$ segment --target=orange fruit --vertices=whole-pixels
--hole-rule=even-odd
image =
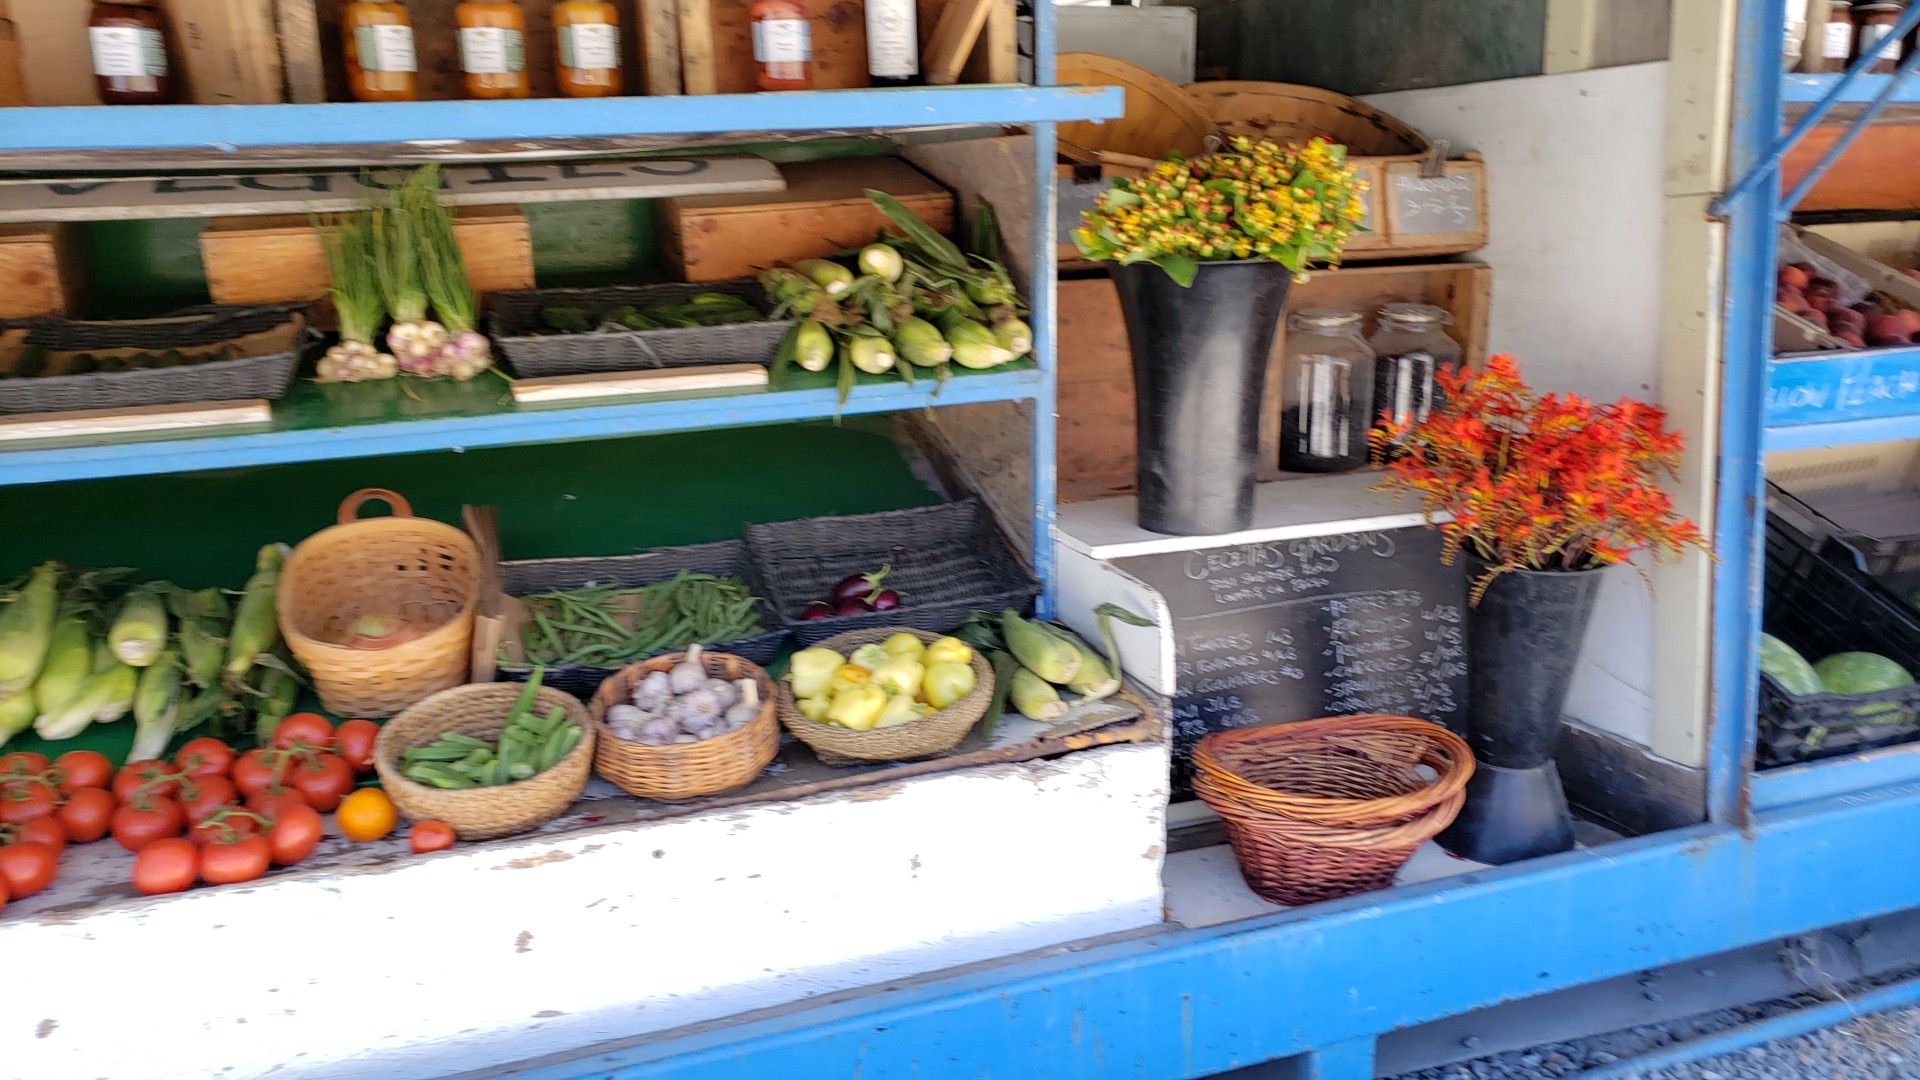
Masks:
[[[375,788],[364,788],[352,792],[343,799],[336,810],[336,819],[343,834],[355,842],[367,842],[382,839],[391,832],[397,821],[397,812],[393,803],[383,790]]]

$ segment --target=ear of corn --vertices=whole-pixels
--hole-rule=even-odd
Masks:
[[[273,734],[279,723],[292,713],[299,690],[298,682],[278,666],[264,670],[259,689],[262,696],[256,705],[255,724],[256,735],[261,745],[270,745]]]
[[[56,624],[47,658],[30,692],[22,690],[19,696],[30,697],[36,709],[36,715],[58,711],[78,694],[94,665],[94,654],[86,621],[75,615],[67,615]]]
[[[93,723],[117,720],[130,709],[137,689],[137,670],[120,663],[108,653],[109,665],[89,675],[78,694],[56,712],[40,714],[33,724],[36,733],[47,740],[61,740],[75,737]]]
[[[223,671],[237,678],[251,670],[260,654],[268,652],[279,639],[275,610],[275,595],[284,558],[283,545],[271,544],[260,549],[256,563],[256,571],[247,583],[234,618],[228,644],[227,658]]]
[[[17,734],[32,726],[38,712],[31,693],[21,692],[0,700],[0,746],[4,744]]]
[[[1086,642],[1071,631],[1047,622],[1035,623],[1049,633],[1072,646],[1080,655],[1080,667],[1071,681],[1066,684],[1069,690],[1090,700],[1095,700],[1109,696],[1118,691],[1120,683],[1110,672],[1104,659]]]
[[[133,704],[135,736],[128,760],[143,760],[161,757],[176,728],[184,703],[183,673],[178,650],[169,649],[157,660],[140,672]]]
[[[1002,633],[1010,650],[1022,665],[1049,682],[1063,686],[1073,681],[1081,666],[1081,656],[1078,649],[1008,609],[1003,612],[1001,621]]]
[[[51,645],[57,611],[59,566],[50,562],[36,568],[16,597],[0,611],[0,695],[18,694],[31,686],[39,675]]]
[[[145,668],[159,659],[167,640],[168,620],[163,600],[158,592],[151,589],[139,589],[127,596],[109,630],[107,641],[115,656],[125,663],[138,668]]]
[[[1008,700],[1023,715],[1038,722],[1051,723],[1064,717],[1069,709],[1061,700],[1053,685],[1022,665],[1014,671],[1009,682]]]

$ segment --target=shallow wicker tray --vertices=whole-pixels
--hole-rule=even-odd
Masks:
[[[619,738],[606,727],[605,716],[610,706],[629,701],[636,685],[650,672],[669,670],[684,658],[685,652],[666,654],[624,667],[601,683],[589,706],[598,738],[593,770],[632,796],[672,802],[730,791],[752,782],[773,759],[779,747],[779,728],[775,721],[775,685],[765,669],[736,655],[702,650],[701,661],[710,676],[733,681],[751,677],[758,689],[761,707],[752,720],[732,732],[698,742],[655,747]]]
[[[759,285],[750,279],[730,282],[607,287],[588,289],[543,289],[494,293],[488,299],[491,335],[520,377],[540,377],[730,363],[771,364],[786,333],[795,324],[789,319],[717,326],[636,331],[565,333],[547,329],[539,314],[548,305],[603,307],[683,301],[703,292],[729,293],[744,298],[764,315],[771,310]]]
[[[991,666],[977,649],[971,663],[977,680],[974,691],[945,709],[914,722],[881,729],[854,731],[815,722],[801,714],[786,679],[779,681],[779,719],[792,734],[817,752],[827,764],[837,764],[835,758],[856,761],[901,761],[941,754],[958,745],[985,714],[993,696],[995,682]],[[880,643],[898,632],[909,632],[927,644],[942,636],[903,625],[845,632],[817,643],[821,646],[847,655],[862,645]]]
[[[1204,781],[1219,795],[1258,811],[1323,825],[1352,827],[1399,822],[1424,814],[1463,791],[1475,768],[1472,752],[1463,739],[1436,723],[1402,716],[1362,715],[1230,729],[1209,734],[1196,745],[1193,755],[1196,792]]]
[[[460,685],[423,699],[383,725],[375,745],[374,764],[386,792],[405,816],[413,821],[438,820],[448,824],[462,840],[488,839],[528,831],[560,815],[581,793],[587,780],[596,742],[595,726],[587,708],[569,694],[543,686],[536,691],[534,706],[542,715],[557,705],[565,708],[569,719],[583,727],[582,739],[571,752],[551,768],[525,780],[487,788],[445,790],[418,784],[402,775],[399,765],[403,750],[432,743],[441,734],[451,731],[494,741],[498,738],[510,710],[524,688],[510,683]]]
[[[257,356],[140,370],[0,379],[0,413],[9,414],[115,408],[208,401],[283,398],[295,376],[303,346],[313,339],[302,316],[285,307],[216,308],[184,317],[128,322],[90,322],[56,318],[33,319],[10,325],[13,329],[27,329],[29,344],[60,352],[85,352],[133,348],[155,351],[213,345],[294,323],[300,344],[290,350]]]

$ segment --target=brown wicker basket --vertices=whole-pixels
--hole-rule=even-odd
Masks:
[[[582,740],[558,764],[525,780],[487,788],[445,790],[418,784],[402,775],[399,765],[404,750],[432,743],[442,734],[450,731],[496,741],[523,686],[505,683],[463,685],[437,693],[410,707],[384,725],[376,741],[374,763],[383,787],[401,812],[412,821],[439,820],[449,825],[462,840],[481,840],[525,832],[556,818],[578,798],[586,783],[595,747],[595,733],[587,708],[569,694],[546,687],[537,689],[535,709],[543,714],[557,705],[566,709],[568,719],[583,726]]]
[[[1223,819],[1244,880],[1260,896],[1275,903],[1299,905],[1385,888],[1416,849],[1451,824],[1465,801],[1465,786],[1475,767],[1467,743],[1438,724],[1406,717],[1377,715],[1333,718],[1217,732],[1203,738],[1194,753],[1194,792]]]
[[[702,650],[701,659],[710,676],[731,681],[751,677],[758,689],[761,708],[751,721],[732,732],[693,743],[654,747],[616,737],[604,724],[608,707],[629,700],[636,685],[650,672],[668,670],[685,658],[685,651],[658,656],[624,667],[601,683],[589,706],[598,738],[594,771],[632,795],[669,803],[729,791],[750,784],[774,758],[779,746],[779,730],[774,718],[774,682],[763,668],[739,656]]]
[[[412,517],[408,501],[392,491],[365,488],[350,495],[341,505],[337,524],[311,536],[296,547],[283,568],[277,592],[278,622],[290,649],[311,674],[322,703],[334,714],[361,717],[389,717],[434,693],[467,681],[470,643],[481,574],[479,556],[469,536],[450,525]],[[383,649],[359,649],[347,645],[353,621],[365,614],[397,614],[413,622],[434,624],[434,628],[419,638]],[[377,498],[394,510],[389,518],[355,520],[361,505]]]
[[[959,744],[984,715],[994,693],[994,676],[987,661],[976,649],[972,664],[976,679],[975,690],[947,708],[912,723],[865,731],[853,731],[815,722],[801,715],[788,683],[781,679],[778,692],[779,716],[786,729],[817,752],[830,765],[838,758],[859,761],[901,761],[944,753]],[[900,631],[911,634],[928,644],[941,636],[907,627],[884,627],[846,632],[820,641],[817,646],[848,654],[861,645],[880,643]]]

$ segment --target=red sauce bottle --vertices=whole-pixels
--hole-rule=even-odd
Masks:
[[[167,25],[154,0],[100,0],[94,4],[89,22],[89,46],[98,95],[105,105],[172,104],[175,99],[175,86],[169,70],[170,44]]]
[[[805,5],[799,0],[757,0],[750,8],[755,59],[758,65],[757,82],[760,89],[773,91],[810,89],[811,85],[811,53],[810,26]]]

